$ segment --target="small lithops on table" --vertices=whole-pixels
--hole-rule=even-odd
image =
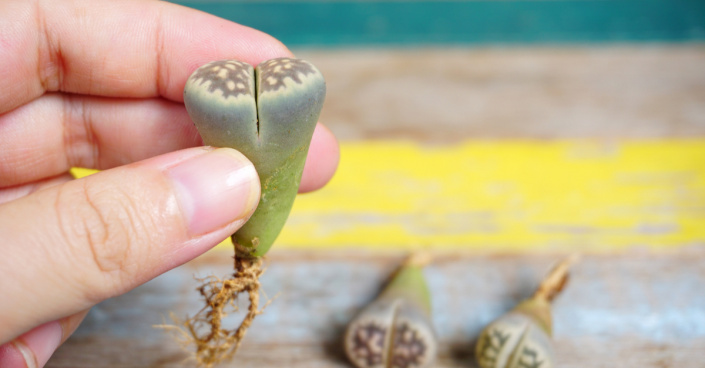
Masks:
[[[482,332],[476,346],[476,358],[480,368],[550,368],[555,367],[555,355],[551,339],[552,331],[551,302],[560,293],[567,283],[569,266],[576,261],[577,257],[573,256],[558,264],[541,283],[533,296],[521,302],[512,310],[489,324]]]
[[[344,348],[349,359],[357,368],[416,368],[429,367],[434,360],[437,352],[437,340],[431,321],[431,296],[423,274],[423,268],[430,260],[429,256],[419,254],[409,258],[396,273],[380,295],[360,312],[358,316],[349,323],[344,339]]]
[[[262,62],[255,69],[249,64],[235,60],[224,60],[212,62],[198,68],[187,81],[184,91],[184,100],[186,108],[205,144],[218,147],[230,147],[242,152],[255,166],[261,182],[261,197],[255,213],[232,237],[235,248],[235,273],[228,279],[208,278],[200,290],[207,304],[198,314],[186,321],[185,325],[197,347],[196,357],[199,365],[207,367],[233,356],[253,319],[259,312],[259,278],[261,274],[261,257],[267,253],[285,224],[298,190],[310,142],[323,104],[326,88],[324,78],[318,69],[307,61],[291,58],[279,58]],[[240,326],[235,329],[227,329],[220,324],[227,307],[233,303],[241,292],[249,293],[250,306],[247,315]],[[205,333],[198,329],[205,325],[210,330]]]

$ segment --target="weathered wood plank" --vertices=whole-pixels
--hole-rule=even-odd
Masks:
[[[335,177],[323,191],[297,198],[287,224],[278,240],[279,247],[330,249],[334,247],[353,247],[410,249],[421,243],[444,248],[511,250],[587,250],[628,248],[636,246],[651,247],[670,247],[705,243],[705,139],[607,142],[581,140],[552,142],[524,141],[506,141],[498,142],[470,141],[456,145],[429,147],[419,143],[384,141],[341,144],[341,154],[344,160]]]
[[[626,366],[657,367],[702,367],[705,353],[705,248],[681,248],[676,252],[648,253],[633,252],[614,255],[588,255],[574,268],[569,287],[555,302],[554,315],[559,367],[611,367],[617,361]],[[372,297],[404,256],[397,253],[374,253],[349,250],[324,252],[274,251],[263,281],[268,296],[278,295],[254,324],[233,367],[347,367],[338,342],[346,322]],[[77,367],[186,367],[192,365],[170,335],[154,328],[170,311],[182,316],[197,310],[199,303],[192,275],[226,275],[230,267],[229,251],[217,250],[196,261],[168,273],[125,295],[105,302],[94,309],[76,335],[57,352],[48,366],[52,368]],[[481,327],[531,293],[539,280],[561,255],[484,255],[457,252],[437,254],[435,262],[426,270],[433,293],[434,321],[443,344],[438,367],[472,366],[472,345]]]
[[[338,50],[301,50],[296,54],[315,63],[327,78],[328,92],[321,119],[342,139],[408,139],[428,143],[461,142],[468,139],[497,138],[545,139],[568,138],[615,140],[629,138],[689,137],[705,135],[705,45],[631,45],[619,47],[574,47],[458,48]]]

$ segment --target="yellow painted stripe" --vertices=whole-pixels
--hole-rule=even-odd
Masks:
[[[451,146],[426,146],[409,142],[370,142],[344,143],[339,171],[327,188],[298,197],[287,225],[277,242],[277,247],[304,248],[367,247],[416,248],[420,247],[467,248],[515,251],[542,248],[612,249],[632,246],[665,247],[705,243],[705,139],[685,140],[629,141],[608,143],[587,141],[473,141]]]

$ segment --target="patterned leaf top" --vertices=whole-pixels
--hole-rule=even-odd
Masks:
[[[222,97],[226,99],[231,96],[236,97],[240,95],[252,95],[252,76],[250,71],[252,67],[246,63],[233,60],[223,60],[209,63],[196,70],[191,77],[194,83],[200,86],[210,82],[206,88],[211,93],[218,91],[222,91]]]
[[[400,323],[396,328],[394,336],[393,347],[390,366],[396,368],[410,368],[422,366],[428,359],[426,355],[427,343],[422,335],[414,328],[407,323]]]
[[[270,60],[261,64],[258,69],[260,84],[257,86],[260,94],[271,91],[273,92],[285,87],[285,80],[288,78],[298,84],[303,84],[302,76],[307,76],[318,72],[310,63],[299,59],[287,58],[279,58]]]
[[[387,332],[386,328],[370,321],[368,323],[359,325],[353,333],[352,346],[352,351],[357,361],[363,361],[370,367],[379,365],[383,363],[385,343]]]

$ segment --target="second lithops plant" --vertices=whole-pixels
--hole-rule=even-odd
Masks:
[[[382,293],[353,319],[348,326],[344,339],[344,348],[349,359],[357,368],[417,368],[428,367],[434,361],[437,351],[437,340],[431,321],[431,306],[430,293],[423,274],[423,268],[429,261],[428,255],[414,255],[408,259],[393,277]]]
[[[231,278],[222,280],[214,277],[206,279],[199,291],[205,299],[205,306],[194,316],[183,323],[197,348],[195,356],[199,366],[209,367],[234,355],[252,321],[259,312],[259,278],[262,273],[261,257],[266,254],[282,229],[292,207],[300,182],[309,146],[322,106],[326,89],[324,78],[315,66],[303,60],[290,58],[279,58],[263,62],[255,68],[246,63],[235,60],[224,60],[212,62],[198,68],[188,79],[184,89],[184,100],[186,108],[205,144],[220,147],[229,147],[239,150],[255,165],[261,184],[261,196],[256,210],[247,222],[232,237],[235,248],[235,272]],[[226,328],[222,324],[226,308],[233,307],[239,293],[248,293],[250,304],[247,314],[237,328]]]
[[[476,346],[476,358],[480,368],[550,368],[555,367],[555,355],[551,339],[552,331],[551,302],[564,287],[567,281],[569,267],[577,258],[571,257],[556,266],[552,271],[542,282],[532,297],[521,302],[512,310],[491,323],[482,332]]]

